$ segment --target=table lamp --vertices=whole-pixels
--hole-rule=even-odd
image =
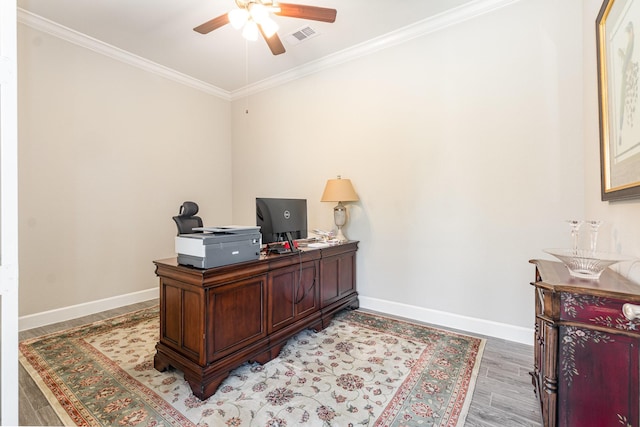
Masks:
[[[359,199],[349,179],[342,179],[339,175],[336,179],[331,179],[327,181],[321,200],[323,202],[339,202],[334,208],[334,219],[337,229],[336,241],[343,242],[347,240],[342,231],[342,227],[346,224],[347,218],[346,208],[341,202],[358,201]]]

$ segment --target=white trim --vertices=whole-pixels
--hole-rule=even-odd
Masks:
[[[471,2],[378,37],[279,74],[231,92],[231,100],[236,100],[289,82],[376,52],[446,28],[455,25],[520,1],[521,0],[478,0]]]
[[[61,308],[25,316],[19,317],[19,330],[21,331],[65,321],[93,314],[120,307],[159,298],[159,293],[158,286],[150,289],[89,302]]]
[[[20,8],[17,9],[19,22],[62,39],[110,57],[221,98],[232,101],[266,90],[376,52],[446,28],[494,11],[517,2],[521,0],[476,0],[365,42],[260,81],[230,92],[191,77],[133,54],[71,29]]]
[[[18,170],[17,56],[16,0],[0,2],[0,425],[18,425],[19,419],[18,332],[19,259],[18,253]]]
[[[66,27],[18,7],[18,22],[22,23],[45,33],[52,35],[61,39],[136,67],[150,72],[212,95],[222,98],[226,100],[230,100],[229,92],[154,62]]]
[[[525,344],[533,345],[534,329],[526,328],[488,320],[476,318],[415,306],[359,295],[359,301],[362,308],[418,321],[468,332],[475,333]],[[69,320],[115,308],[159,298],[158,287],[150,289],[90,302],[25,316],[19,318],[20,331]]]
[[[533,345],[534,329],[521,327],[493,321],[465,316],[447,312],[399,303],[360,295],[359,300],[361,308],[396,316],[399,316],[413,320],[468,332],[507,340],[529,345]]]

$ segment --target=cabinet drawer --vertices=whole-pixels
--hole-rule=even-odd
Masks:
[[[631,321],[626,318],[622,311],[622,307],[627,301],[591,295],[583,295],[566,292],[563,292],[560,297],[560,316],[561,320],[582,322],[586,324],[609,328],[620,331],[624,331],[640,335],[640,321],[636,320]]]

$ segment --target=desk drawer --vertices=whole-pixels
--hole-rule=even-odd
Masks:
[[[561,294],[560,320],[583,322],[582,323],[608,328],[620,331],[624,331],[640,335],[640,321],[636,320],[631,321],[626,318],[622,311],[622,307],[627,301],[590,295],[581,295],[567,292]]]

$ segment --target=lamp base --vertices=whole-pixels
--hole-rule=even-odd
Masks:
[[[344,235],[342,231],[342,227],[346,224],[347,216],[346,207],[340,201],[334,208],[334,221],[336,225],[337,229],[337,234],[335,240],[341,243],[347,241],[347,239]]]
[[[348,240],[343,233],[341,227],[338,227],[337,233],[335,239],[337,242],[342,243],[348,241]]]

